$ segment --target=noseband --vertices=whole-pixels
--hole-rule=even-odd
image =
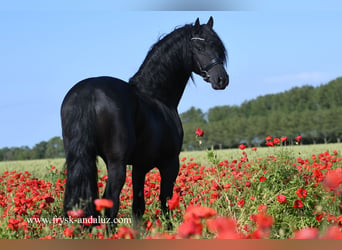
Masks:
[[[221,64],[223,65],[223,60],[218,58],[215,58],[211,60],[206,66],[202,68],[200,64],[199,63],[201,74],[201,75],[205,81],[209,80],[210,76],[209,71],[211,69],[216,65]]]
[[[203,67],[199,62],[197,62],[198,66],[199,64],[200,74],[205,81],[209,81],[210,77],[209,70],[210,70],[215,66],[219,64],[224,64],[224,60],[223,60],[219,58],[213,58],[207,65]],[[194,37],[190,39],[192,40],[196,40],[205,41],[205,39],[200,37]]]

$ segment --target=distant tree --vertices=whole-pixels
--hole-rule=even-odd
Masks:
[[[233,117],[241,115],[240,107],[238,106],[219,106],[221,107],[216,107],[209,109],[208,114],[208,122],[216,122],[226,120],[229,118],[231,119]]]
[[[32,149],[32,158],[35,159],[41,159],[45,158],[45,156],[47,148],[47,142],[45,141],[43,141],[35,145]]]
[[[14,148],[14,159],[19,160],[27,160],[31,158],[30,155],[31,151],[30,153],[30,148],[27,146],[21,146],[23,147],[18,147]]]
[[[53,137],[48,141],[46,145],[45,158],[56,158],[63,157],[64,155],[63,142],[61,138],[59,137]]]
[[[186,123],[192,123],[205,124],[206,122],[205,118],[205,114],[203,113],[201,109],[198,109],[194,107],[191,107],[189,110],[181,114],[180,116],[183,124]]]
[[[0,150],[0,161],[5,161],[9,160],[8,157],[8,152],[11,150],[7,147],[3,148]]]
[[[194,130],[200,126],[205,127],[206,140],[207,144],[217,147],[234,147],[238,144],[243,142],[252,145],[260,145],[266,136],[287,136],[291,144],[296,136],[301,135],[306,138],[302,142],[311,143],[341,141],[342,137],[342,130],[340,125],[342,122],[342,78],[338,78],[326,84],[316,87],[308,86],[296,87],[278,94],[270,94],[258,97],[252,100],[246,101],[239,106],[220,106],[209,109],[206,124],[203,120],[205,116],[202,111],[193,107],[188,111],[181,115],[185,133],[184,138],[184,148],[195,148]]]
[[[335,118],[335,124],[337,124],[338,125],[331,128],[332,130],[333,135],[336,139],[336,142],[340,143],[342,138],[342,125],[341,127],[342,121],[342,105],[339,107],[334,109],[330,115]]]

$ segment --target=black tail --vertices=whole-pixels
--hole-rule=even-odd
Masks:
[[[95,134],[96,119],[94,107],[94,101],[91,101],[91,93],[82,98],[81,91],[75,91],[71,90],[64,100],[61,109],[62,129],[66,160],[67,178],[64,199],[64,212],[65,216],[69,210],[77,207],[82,208],[86,217],[93,215],[96,216],[94,200],[98,198],[97,175],[96,156],[97,158]]]

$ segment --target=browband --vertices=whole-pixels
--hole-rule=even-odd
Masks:
[[[205,41],[205,39],[200,37],[192,37],[191,40],[196,40]]]

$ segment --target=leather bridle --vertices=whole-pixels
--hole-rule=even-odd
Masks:
[[[209,70],[210,70],[215,66],[219,64],[224,64],[224,60],[220,58],[213,58],[207,65],[203,66],[198,62],[197,63],[199,67],[200,73],[200,74],[205,81],[209,81],[210,77]],[[194,37],[190,39],[192,40],[196,40],[205,41],[205,39],[200,37]]]

